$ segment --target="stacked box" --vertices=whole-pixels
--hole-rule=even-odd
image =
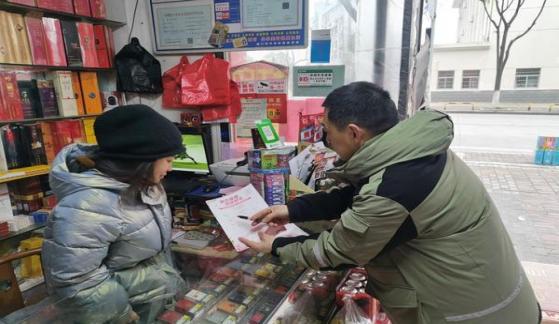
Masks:
[[[296,147],[282,147],[284,148],[270,149],[256,149],[248,151],[248,165],[249,169],[268,170],[289,170],[289,160],[296,155]]]
[[[559,137],[539,136],[537,143],[537,148],[535,152],[534,163],[541,165],[559,165]]]
[[[31,165],[41,165],[48,164],[45,151],[43,139],[42,132],[40,124],[36,123],[34,124],[25,125],[26,133],[30,140],[29,145],[29,154]]]
[[[18,212],[28,214],[38,210],[43,207],[42,200],[44,193],[40,192],[30,195],[19,195],[15,194],[12,196],[14,201],[16,204]]]
[[[254,187],[259,194],[263,197],[265,197],[265,185],[264,174],[256,172],[251,171],[250,176],[250,182]]]
[[[22,259],[21,268],[21,274],[22,278],[27,278],[38,277],[42,275],[41,259],[39,255],[34,255]],[[20,241],[20,251],[27,251],[39,248],[41,247],[43,242],[43,238],[39,237],[31,237],[31,238]]]
[[[54,208],[57,203],[57,200],[55,195],[46,193],[44,197],[42,198],[42,202],[43,208],[52,209]]]
[[[28,227],[32,226],[34,223],[33,218],[32,216],[22,215],[14,215],[14,217],[10,220],[8,222],[10,232],[16,232]]]
[[[43,202],[44,193],[43,186],[39,177],[34,177],[32,178],[24,179],[10,185],[10,196],[16,207],[17,213],[29,214],[42,208],[43,207],[42,200]]]
[[[69,116],[79,116],[78,106],[75,94],[73,87],[72,78],[72,72],[68,71],[55,71],[48,74],[49,80],[52,80],[54,86],[58,108],[60,116],[68,117]]]
[[[28,124],[26,125],[5,125],[0,128],[0,137],[2,137],[2,142],[0,148],[3,152],[0,158],[0,171],[7,169],[13,169],[38,165],[47,164],[47,160],[45,155],[44,144],[41,130],[39,124]]]
[[[11,200],[9,194],[8,186],[5,184],[0,184],[0,222],[8,221],[14,218],[13,213]]]
[[[86,138],[81,120],[64,120],[56,121],[51,123],[51,129],[53,136],[54,151],[56,154],[66,146],[70,144],[77,143],[85,143]]]
[[[47,221],[50,214],[50,211],[45,209],[41,209],[31,213],[31,215],[35,224],[45,224]]]
[[[264,170],[250,169],[250,182],[264,199],[268,205],[279,205],[287,203],[287,197],[289,185],[289,172],[284,170]]]
[[[86,139],[86,143],[93,144],[97,144],[97,142],[94,131],[94,127],[95,118],[87,118],[82,120]]]
[[[288,182],[288,174],[278,173],[272,174],[265,174],[265,201],[270,205],[281,205],[286,204],[287,200]]]
[[[47,122],[40,122],[39,125],[40,125],[43,141],[46,158],[48,163],[51,163],[55,158],[56,154],[54,144],[54,139],[52,130],[51,123]]]
[[[295,147],[284,147],[273,149],[256,149],[248,151],[248,165],[251,175],[251,183],[261,195],[269,205],[277,205],[286,204],[289,185],[289,160],[296,155],[296,151]]]
[[[7,221],[0,221],[0,239],[3,236],[7,236],[9,233],[9,225]]]

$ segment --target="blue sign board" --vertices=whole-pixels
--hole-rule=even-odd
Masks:
[[[311,63],[330,63],[331,41],[330,34],[330,30],[313,30],[311,34]]]

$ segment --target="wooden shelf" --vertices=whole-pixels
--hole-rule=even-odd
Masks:
[[[0,10],[23,14],[33,13],[55,18],[69,20],[91,22],[89,23],[100,24],[112,27],[121,27],[127,24],[122,22],[105,19],[91,17],[62,12],[49,9],[42,8],[7,2],[6,0],[0,0]]]
[[[0,236],[0,241],[6,240],[10,238],[11,238],[27,233],[40,229],[46,226],[46,223],[42,223],[44,224],[34,224],[32,225],[15,232],[9,232],[9,234],[5,236]]]
[[[42,175],[48,174],[50,170],[50,165],[39,165],[35,166],[28,167],[9,170],[8,172],[0,173],[0,183],[5,183],[13,181],[27,178]]]
[[[76,119],[91,118],[100,116],[100,114],[93,114],[89,115],[67,116],[57,116],[49,117],[37,118],[20,120],[0,121],[0,125],[12,124],[19,123],[19,124],[24,123],[32,123],[44,121],[51,121],[69,119]]]
[[[117,71],[113,68],[100,68],[90,67],[68,66],[62,66],[40,65],[27,64],[11,63],[0,63],[0,69],[13,69],[35,71],[55,71],[59,70],[72,71],[78,71],[101,72],[112,72]]]

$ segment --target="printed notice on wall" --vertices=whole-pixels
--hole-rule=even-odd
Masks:
[[[298,0],[269,0],[265,1],[257,0],[244,0],[243,5],[243,28],[247,29],[257,29],[275,27],[298,27],[299,15],[301,14],[298,9]]]
[[[331,69],[324,69],[322,70],[300,70],[297,75],[298,79],[297,84],[300,87],[331,87],[333,83],[333,79],[334,73]]]
[[[173,54],[219,52],[228,51],[246,51],[256,49],[273,49],[306,48],[308,43],[308,0],[148,0],[154,47],[154,52],[158,54]]]
[[[313,66],[297,66],[293,67],[293,97],[323,97],[327,95],[334,89],[343,85],[344,84],[345,66],[341,65],[317,65]]]
[[[158,48],[165,49],[180,47],[185,48],[195,48],[206,47],[208,44],[207,40],[210,36],[212,28],[212,4],[208,1],[197,1],[189,5],[183,4],[179,6],[175,3],[171,3],[156,8],[154,13],[157,18],[156,33],[159,37],[156,38]]]
[[[237,134],[238,137],[244,137],[251,138],[251,128],[256,128],[255,122],[263,119],[267,118],[267,98],[241,98],[241,105],[242,109],[241,114],[238,119],[236,124]]]

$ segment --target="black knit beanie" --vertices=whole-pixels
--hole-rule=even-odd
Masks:
[[[176,155],[185,152],[181,134],[174,124],[151,108],[145,105],[127,105],[117,107],[107,111],[97,118],[94,124],[95,135],[98,143],[100,156],[110,158],[143,161],[154,161],[160,158]]]

